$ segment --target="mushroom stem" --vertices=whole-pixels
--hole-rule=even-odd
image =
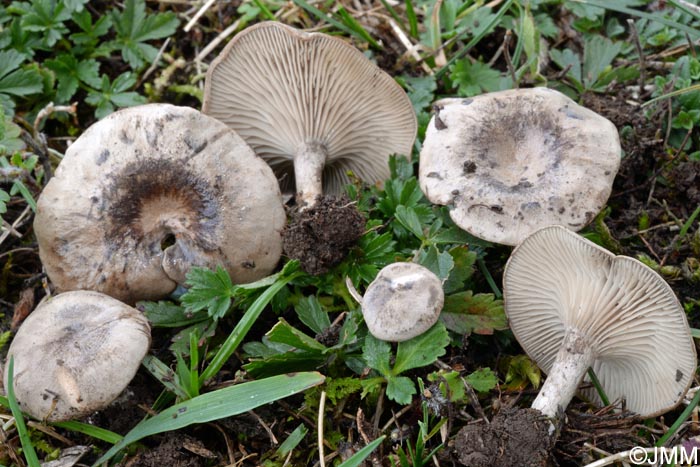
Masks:
[[[532,406],[549,418],[557,418],[559,414],[563,412],[573,397],[582,379],[595,359],[594,354],[584,335],[578,329],[569,329],[566,333],[551,370],[548,373],[547,378]]]
[[[297,148],[294,157],[294,171],[296,183],[297,198],[296,199],[298,205],[303,209],[307,209],[313,207],[316,203],[318,196],[322,195],[322,174],[327,158],[327,150],[321,143],[315,142],[305,142]]]

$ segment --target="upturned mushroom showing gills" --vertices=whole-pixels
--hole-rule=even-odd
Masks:
[[[364,297],[360,297],[349,282],[349,287],[355,298],[361,305],[364,319],[370,333],[378,339],[393,342],[401,342],[422,334],[428,330],[437,322],[444,303],[444,293],[440,279],[428,269],[418,264],[409,262],[398,262],[384,267],[366,289]]]
[[[459,227],[480,238],[501,244],[516,245],[536,229],[549,225],[562,225],[576,232],[591,221],[607,202],[621,160],[621,149],[616,128],[610,121],[590,110],[580,106],[559,92],[544,88],[510,90],[485,94],[467,99],[445,99],[434,103],[435,114],[428,126],[420,158],[419,178],[421,189],[432,203],[451,206],[451,217]]]
[[[692,382],[697,364],[695,347],[685,313],[668,284],[652,270],[633,258],[615,255],[561,226],[552,226],[537,231],[524,240],[513,252],[506,266],[503,279],[505,310],[512,330],[522,347],[548,376],[532,406],[551,418],[558,418],[572,398],[589,367],[593,369],[610,401],[624,401],[626,408],[645,417],[652,417],[671,409],[679,403]],[[595,388],[581,391],[590,398],[599,401]]]
[[[120,394],[134,377],[150,345],[150,328],[147,319],[137,310],[115,299],[101,293],[88,291],[73,291],[57,295],[42,302],[21,325],[9,348],[7,362],[12,358],[14,362],[13,389],[21,409],[39,420],[58,421],[79,418],[106,407]],[[8,387],[9,365],[5,364],[4,385]]]
[[[160,299],[173,291],[193,266],[210,267],[223,266],[237,283],[254,281],[270,273],[281,257],[281,233],[286,219],[278,184],[271,170],[238,135],[222,123],[193,109],[163,104],[152,104],[122,110],[93,125],[69,147],[55,174],[40,196],[34,226],[39,245],[41,259],[50,278],[59,291],[82,289],[99,291],[129,303],[144,299]]]
[[[340,39],[320,33],[306,33],[276,22],[266,22],[249,27],[237,35],[210,66],[205,85],[203,112],[222,121],[239,133],[273,169],[283,187],[295,190],[299,207],[312,206],[320,194],[340,195],[350,180],[346,172],[351,171],[367,183],[379,182],[389,177],[388,160],[391,154],[410,155],[416,133],[417,124],[414,110],[405,92],[391,77],[369,61],[362,53]]]

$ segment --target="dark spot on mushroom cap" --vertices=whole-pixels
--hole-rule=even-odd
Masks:
[[[477,168],[476,163],[470,160],[468,160],[463,163],[463,172],[466,176],[466,174],[470,174],[475,172]]]
[[[443,130],[447,128],[447,127],[440,117],[440,112],[442,109],[442,107],[435,105],[433,109],[435,113],[434,118],[434,124],[436,129],[439,130]]]
[[[470,105],[473,101],[473,99],[471,98],[466,98],[468,99],[463,99],[461,103],[463,104],[461,105]]]
[[[107,161],[110,155],[110,151],[107,149],[103,149],[98,155],[96,161],[97,165],[99,166],[103,164],[103,163]]]
[[[186,219],[186,225],[180,226],[204,249],[215,249],[213,236],[219,223],[218,215],[220,194],[216,185],[210,183],[195,175],[185,166],[177,161],[162,159],[146,159],[129,163],[118,173],[112,174],[103,193],[107,221],[110,227],[106,229],[106,241],[116,245],[129,238],[138,242],[144,240],[145,235],[152,229],[164,229],[164,225],[144,225],[142,214],[148,209],[171,210],[178,215],[162,216],[164,218]],[[159,243],[162,235],[157,235]],[[174,231],[172,232],[176,237],[178,232]]]
[[[431,172],[426,175],[429,178],[435,178],[439,180],[442,180],[443,178],[439,173],[435,172]]]
[[[246,260],[241,263],[241,266],[246,269],[254,269],[255,267],[256,266],[254,261]]]
[[[679,369],[677,369],[676,372],[675,378],[676,382],[680,382],[682,380],[683,376],[683,372]]]

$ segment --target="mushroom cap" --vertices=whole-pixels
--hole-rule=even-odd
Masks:
[[[238,135],[222,123],[193,109],[163,104],[152,104],[120,110],[93,125],[69,147],[55,174],[40,195],[34,226],[44,267],[59,291],[86,289],[99,291],[129,303],[144,299],[159,299],[173,291],[192,266],[209,267],[223,266],[237,283],[250,282],[268,275],[280,260],[282,245],[281,234],[286,218],[278,185],[271,170]]]
[[[437,322],[444,303],[444,293],[440,279],[428,269],[418,264],[409,262],[391,263],[383,268],[372,283],[368,287],[362,300],[362,312],[370,333],[377,338],[384,341],[399,342],[413,338],[427,331]]]
[[[9,348],[7,359],[14,358],[14,391],[20,407],[35,418],[57,421],[79,418],[107,406],[120,394],[133,378],[150,346],[150,327],[146,318],[137,310],[107,295],[90,291],[73,291],[57,295],[42,302],[26,319],[15,336]],[[3,382],[7,388],[9,372],[7,364]]]
[[[610,121],[592,111],[580,106],[561,93],[545,88],[533,88],[490,93],[466,99],[443,99],[434,105],[436,112],[427,128],[425,141],[420,156],[419,178],[421,189],[432,203],[452,206],[451,217],[459,227],[480,238],[501,244],[514,245],[539,228],[549,225],[562,225],[574,231],[579,230],[591,221],[607,202],[620,163],[621,151],[617,130]]]
[[[639,261],[625,256],[617,256],[561,226],[550,226],[537,231],[515,248],[506,266],[503,279],[505,310],[513,332],[525,351],[548,374],[567,330],[576,328],[592,348],[595,359],[592,367],[610,400],[626,399],[626,408],[645,417],[657,415],[676,406],[691,384],[697,363],[695,347],[685,313],[670,287],[659,275]],[[599,401],[596,389],[587,389],[582,392],[589,398]]]
[[[248,28],[236,35],[209,68],[205,84],[203,112],[222,121],[239,133],[274,170],[284,191],[294,188],[293,158],[296,153],[309,146],[326,151],[327,158],[322,176],[324,193],[340,195],[350,180],[345,171],[350,171],[368,183],[380,182],[389,177],[388,158],[393,154],[410,155],[417,130],[415,112],[405,92],[390,76],[368,60],[362,53],[340,39],[320,33],[306,33],[276,22],[263,22]]]

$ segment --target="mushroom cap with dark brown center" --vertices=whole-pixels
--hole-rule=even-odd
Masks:
[[[451,217],[463,229],[482,239],[503,244],[514,245],[539,228],[549,225],[563,225],[574,231],[581,229],[593,219],[606,203],[620,163],[621,151],[617,130],[610,121],[590,110],[580,106],[559,92],[544,88],[533,88],[490,93],[466,99],[445,99],[435,103],[436,112],[428,127],[420,158],[420,185],[427,198],[434,203],[452,206]]]
[[[79,418],[105,407],[119,395],[133,378],[150,346],[150,327],[146,318],[137,310],[115,299],[101,293],[88,291],[75,291],[63,293],[45,300],[24,321],[10,345],[7,360],[14,358],[13,388],[21,409],[36,418],[57,421]],[[4,380],[6,388],[8,379],[7,365]]]
[[[223,266],[237,283],[254,281],[271,273],[281,256],[281,231],[285,222],[285,213],[274,174],[243,140],[225,125],[193,109],[163,104],[153,104],[121,110],[93,125],[70,146],[56,172],[40,196],[34,225],[42,261],[51,280],[60,291],[81,289],[96,290],[130,303],[143,299],[159,299],[170,293],[193,266],[210,267]]]
[[[552,226],[538,230],[521,243],[513,252],[505,268],[503,280],[505,309],[511,329],[527,354],[547,373],[551,371],[566,335],[575,334],[580,337],[575,341],[586,346],[592,358],[591,365],[610,401],[626,400],[626,408],[645,417],[655,416],[678,405],[693,380],[697,364],[695,347],[685,313],[669,285],[653,270],[633,258],[615,255],[561,226]],[[587,396],[598,400],[596,389],[591,388],[584,391]],[[571,382],[575,385],[581,380],[572,375]]]
[[[379,182],[389,177],[388,160],[391,154],[410,155],[415,137],[417,125],[413,107],[405,92],[390,76],[372,63],[360,52],[340,39],[320,33],[306,33],[276,22],[265,22],[249,27],[237,35],[211,65],[206,78],[203,112],[218,119],[237,131],[274,170],[282,187],[303,191],[308,189],[295,182],[295,158],[308,158],[312,155],[320,160],[307,164],[318,184],[322,178],[324,194],[340,195],[350,180],[346,172],[351,171],[367,183]]]

